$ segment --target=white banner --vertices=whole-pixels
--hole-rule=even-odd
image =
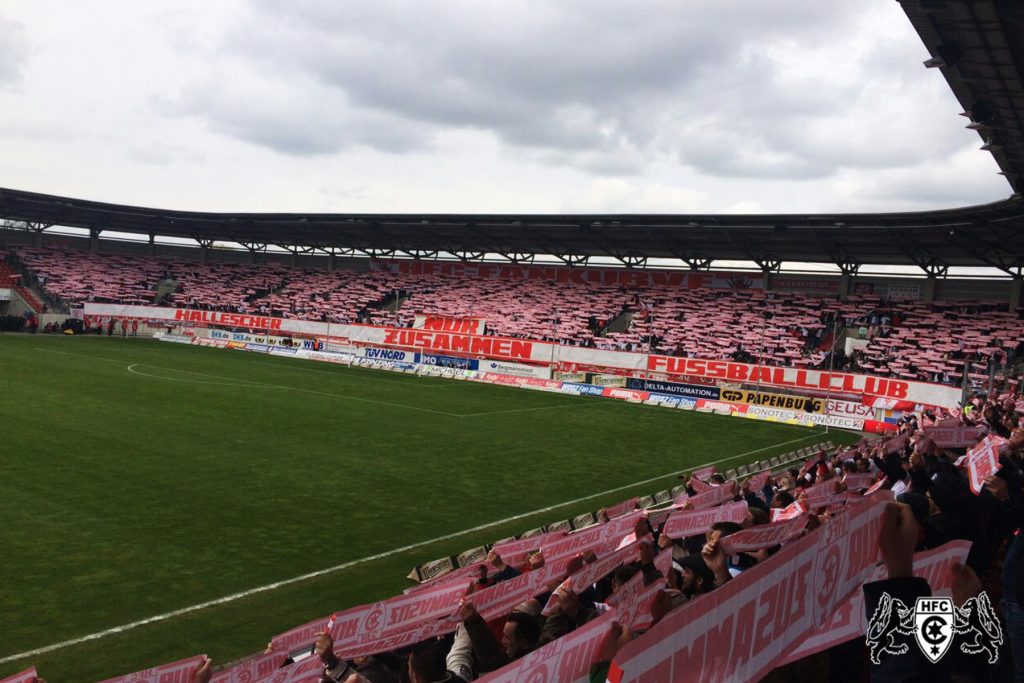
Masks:
[[[0,288],[0,301],[10,301],[12,297],[12,290],[9,288]]]
[[[888,298],[891,300],[916,300],[920,299],[920,284],[888,284]]]
[[[778,421],[793,424],[797,424],[808,426],[812,424],[810,420],[811,414],[792,411],[782,409],[750,405],[745,412],[746,416],[771,421]]]
[[[490,361],[482,360],[479,365],[480,371],[522,377],[532,377],[542,379],[551,379],[551,372],[549,367],[538,366],[498,361]]]
[[[874,409],[870,406],[858,402],[846,401],[835,399],[829,399],[827,402],[827,408],[826,412],[831,415],[847,417],[855,417],[869,419],[874,419]]]
[[[857,431],[863,431],[865,419],[838,415],[806,414],[803,416],[811,423],[823,426],[828,426]]]
[[[383,360],[408,363],[416,363],[419,359],[418,354],[414,352],[375,347],[362,347],[354,350],[355,355],[364,358],[376,360]]]

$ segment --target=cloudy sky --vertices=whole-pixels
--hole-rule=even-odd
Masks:
[[[194,210],[386,212],[804,212],[914,210],[993,201],[1011,194],[990,156],[982,151],[940,73],[921,66],[928,53],[894,0],[839,2],[820,0],[429,0],[121,0],[2,0],[0,15],[0,186],[123,203]]]

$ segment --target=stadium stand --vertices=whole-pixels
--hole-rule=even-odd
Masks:
[[[264,314],[323,321],[409,327],[418,314],[484,318],[489,335],[558,341],[563,344],[704,358],[742,360],[784,367],[845,369],[877,375],[950,384],[960,384],[966,362],[971,379],[984,381],[990,363],[1001,371],[1024,354],[1024,314],[997,303],[971,300],[930,302],[888,301],[877,295],[854,294],[841,303],[834,298],[796,293],[745,290],[624,288],[615,286],[426,275],[404,275],[387,271],[327,271],[268,264],[202,263],[175,258],[94,254],[81,251],[22,247],[11,251],[7,259],[48,296],[68,307],[88,301],[133,304],[155,304],[160,281],[176,285],[159,303],[172,306]],[[849,329],[868,341],[867,346],[851,355],[828,356],[835,335]],[[619,318],[629,319],[625,331],[607,331],[608,324]]]

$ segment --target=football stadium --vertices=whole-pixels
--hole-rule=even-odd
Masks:
[[[573,682],[1024,681],[1024,304],[1024,7],[996,0],[900,0],[898,13],[917,35],[919,79],[940,79],[978,154],[998,166],[1005,193],[986,202],[920,210],[813,212],[226,212],[150,206],[36,191],[8,175],[0,192],[0,409],[0,682],[295,683]]]

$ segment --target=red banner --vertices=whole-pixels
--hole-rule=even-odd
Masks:
[[[465,595],[468,583],[452,581],[443,583],[435,587],[394,597],[369,606],[360,631],[365,632],[379,632],[382,636],[412,628],[425,621],[438,619],[448,615],[457,609],[460,598]]]
[[[935,426],[922,428],[922,434],[931,440],[940,448],[958,448],[974,446],[985,434],[987,429],[976,426],[969,426],[958,422],[950,426]]]
[[[703,509],[713,507],[731,501],[735,496],[738,489],[737,484],[735,480],[731,480],[721,485],[712,487],[709,491],[692,496],[682,495],[676,498],[675,505],[680,506],[687,504],[694,509]]]
[[[189,683],[193,671],[207,659],[205,655],[198,655],[186,659],[145,670],[105,680],[101,683]]]
[[[550,540],[543,545],[541,549],[546,563],[554,562],[572,557],[576,554],[596,549],[616,548],[622,540],[631,532],[642,515],[641,511],[635,511],[602,524],[593,525],[582,530],[574,532],[563,538]]]
[[[270,653],[251,657],[233,666],[214,675],[210,683],[248,683],[270,677],[280,668],[283,662],[288,657],[286,652],[272,652]]]
[[[878,558],[877,540],[885,503],[869,500],[786,547],[771,558],[746,571],[706,596],[700,597],[669,613],[664,619],[620,651],[614,662],[622,672],[622,683],[662,683],[668,681],[744,683],[761,679],[799,643],[826,624],[837,607],[850,597],[873,572]]]
[[[613,621],[617,619],[617,611],[611,610],[572,632],[551,642],[496,671],[484,675],[476,680],[481,683],[570,683],[586,676]]]
[[[34,683],[37,681],[38,677],[35,667],[31,668],[1,680],[0,683]]]
[[[645,585],[645,577],[643,572],[638,572],[617,590],[613,595],[608,598],[608,604],[614,608],[619,616],[618,621],[633,630],[646,629],[652,625],[653,619],[651,612],[652,603],[657,594],[666,589],[663,581],[656,581],[649,585]]]
[[[806,496],[808,510],[815,510],[828,504],[837,490],[838,480],[829,480],[806,488],[803,492]]]
[[[864,420],[864,431],[879,434],[884,434],[895,433],[897,429],[897,425],[883,421],[869,420]]]
[[[793,519],[779,523],[752,527],[732,534],[721,539],[720,544],[724,552],[728,555],[732,555],[743,552],[749,552],[784,544],[796,537],[803,531],[807,523],[807,517],[802,515]]]
[[[636,509],[639,498],[635,497],[604,509],[609,519],[612,519],[623,515]]]
[[[433,331],[450,332],[464,334],[483,335],[485,330],[485,320],[477,318],[458,318],[435,315],[415,315],[414,319],[413,328]]]
[[[384,328],[384,338],[380,343],[385,345],[441,352],[448,354],[519,360],[528,360],[532,359],[533,342],[517,339],[508,339],[496,337],[440,332],[425,330]]]
[[[750,477],[747,483],[748,489],[753,493],[760,496],[762,490],[767,483],[771,475],[770,471],[766,470],[755,474]]]
[[[770,508],[770,519],[771,523],[780,522],[797,518],[807,512],[807,509],[802,506],[799,501],[795,501],[785,508]]]
[[[724,505],[707,510],[677,511],[672,512],[662,529],[662,533],[676,540],[700,534],[709,531],[714,523],[727,521],[741,523],[746,520],[749,510],[747,504],[741,501]]]
[[[602,393],[602,397],[607,397],[628,400],[633,400],[644,401],[649,399],[651,394],[645,391],[624,389],[611,387],[605,387]]]
[[[258,679],[258,683],[319,683],[324,671],[322,663],[318,657],[310,656],[303,660],[273,672],[264,678]]]
[[[498,543],[491,548],[498,554],[506,564],[517,566],[525,562],[529,554],[540,549],[542,545],[556,539],[565,537],[568,533],[564,531],[557,531],[526,538]]]
[[[646,536],[604,555],[592,563],[584,565],[582,569],[570,577],[569,587],[577,593],[581,592],[622,565],[632,562],[636,557],[639,551],[640,544],[646,541],[651,541],[651,536]]]
[[[997,436],[989,436],[968,452],[966,464],[970,488],[975,495],[980,495],[983,488],[985,478],[996,473],[1001,467],[999,460],[999,446],[1007,441]]]
[[[456,624],[448,620],[440,619],[423,623],[413,628],[388,634],[380,632],[361,633],[354,639],[344,643],[335,643],[334,650],[335,654],[344,659],[351,659],[362,656],[367,656],[409,647],[423,641],[441,636],[454,631]]]
[[[832,618],[823,629],[811,635],[783,659],[777,666],[789,664],[855,638],[864,637],[867,627],[863,591],[857,591],[837,608]],[[952,583],[952,566],[957,563],[964,564],[971,545],[970,541],[953,541],[938,548],[914,554],[914,575],[926,579],[931,587],[933,596],[949,596]],[[881,565],[865,582],[877,581],[886,578],[886,569]]]
[[[870,488],[876,482],[876,475],[871,473],[847,473],[842,480],[846,488],[851,491],[857,491]]]
[[[469,599],[483,618],[489,620],[506,615],[519,604],[544,592],[549,581],[560,578],[555,564],[545,562],[544,566],[490,586],[474,593]],[[452,623],[456,620],[454,615],[448,618]]]
[[[695,469],[691,474],[691,476],[702,480],[706,480],[710,477],[717,472],[717,468],[713,465]]]
[[[746,413],[749,406],[745,404],[738,404],[730,403],[708,399],[698,399],[695,408],[700,409],[707,409],[718,412],[741,413]]]
[[[695,494],[700,494],[708,492],[714,488],[712,485],[699,478],[694,477],[688,482],[690,488],[694,490]]]

